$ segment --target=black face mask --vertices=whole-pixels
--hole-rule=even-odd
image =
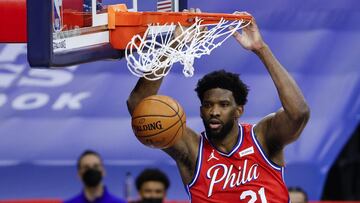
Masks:
[[[83,182],[84,182],[87,187],[96,187],[100,183],[102,179],[102,175],[100,171],[95,169],[90,169],[86,170],[82,177]]]
[[[163,201],[163,199],[161,198],[145,198],[143,199],[142,199],[141,203],[162,203]]]

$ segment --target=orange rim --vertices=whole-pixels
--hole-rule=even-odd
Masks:
[[[202,24],[207,24],[218,23],[222,19],[234,21],[234,20],[238,20],[251,21],[253,16],[242,14],[235,14],[213,13],[199,13],[177,12],[128,12],[124,4],[119,4],[117,5],[112,5],[108,7],[109,23],[108,25],[109,29],[115,29],[116,26],[146,26],[150,24],[158,24],[162,25],[174,23],[180,23],[181,25],[188,26],[192,24],[191,19],[198,17],[202,19]]]
[[[221,19],[233,21],[238,20],[242,20],[248,22],[252,20],[252,16],[243,14],[235,14],[213,13],[199,13],[177,12],[128,12],[125,4],[119,4],[115,5],[108,6],[108,28],[110,31],[110,42],[114,49],[125,49],[127,44],[131,39],[134,35],[138,34],[143,35],[149,25],[153,24],[158,25],[164,25],[173,23],[175,24],[179,23],[184,26],[189,26],[193,24],[192,19],[198,17],[202,19],[202,24],[217,24]]]

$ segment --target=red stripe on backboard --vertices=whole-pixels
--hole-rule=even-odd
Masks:
[[[160,11],[164,12],[168,11],[172,11],[172,1],[170,0],[159,0],[157,3],[157,10]]]
[[[158,9],[162,9],[171,8],[173,7],[171,5],[168,5],[164,6],[158,7]]]
[[[168,2],[158,2],[157,5],[159,6],[163,5],[167,5],[172,4],[170,1]]]

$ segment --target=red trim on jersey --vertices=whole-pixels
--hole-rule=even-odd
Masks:
[[[194,176],[192,181],[188,184],[189,188],[192,187],[192,186],[196,181],[200,171],[200,166],[199,168],[201,161],[202,163],[202,155],[203,141],[204,139],[202,135],[200,138],[200,142],[198,150],[198,153],[195,172]]]
[[[215,150],[220,154],[224,156],[229,157],[236,152],[236,151],[240,146],[243,140],[243,129],[240,125],[239,130],[239,136],[237,138],[237,142],[234,146],[232,150],[228,153],[222,152],[222,151],[217,149],[216,146],[213,145],[209,140],[206,134],[206,132],[203,132],[202,134],[206,139],[208,142],[214,149]]]
[[[254,142],[263,158],[270,166],[279,171],[282,171],[283,169],[283,167],[278,165],[275,163],[270,160],[272,159],[269,159],[262,148],[262,147],[257,139],[256,134],[255,136],[254,129],[255,125],[253,125],[251,129],[251,135]]]

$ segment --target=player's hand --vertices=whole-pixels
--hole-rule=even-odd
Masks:
[[[185,30],[190,29],[190,28],[186,26],[181,26],[177,25],[174,32],[174,39],[179,37],[178,41],[182,41],[183,40],[182,35]],[[201,10],[198,8],[190,8],[189,10],[185,9],[184,8],[183,12],[194,13],[201,13]],[[195,18],[191,18],[187,21],[191,24],[195,23]],[[192,36],[187,36],[187,42],[189,42],[193,39]],[[200,28],[200,32],[201,31],[207,30],[207,27],[203,26]],[[189,33],[193,34],[196,31],[194,30],[192,31],[190,30]]]
[[[242,47],[248,50],[255,51],[255,52],[261,49],[266,46],[265,42],[263,40],[258,27],[256,23],[255,18],[253,17],[251,22],[247,27],[243,28],[241,32],[235,32],[234,35],[235,39],[239,42]],[[235,14],[241,14],[252,15],[246,12],[235,12]]]

